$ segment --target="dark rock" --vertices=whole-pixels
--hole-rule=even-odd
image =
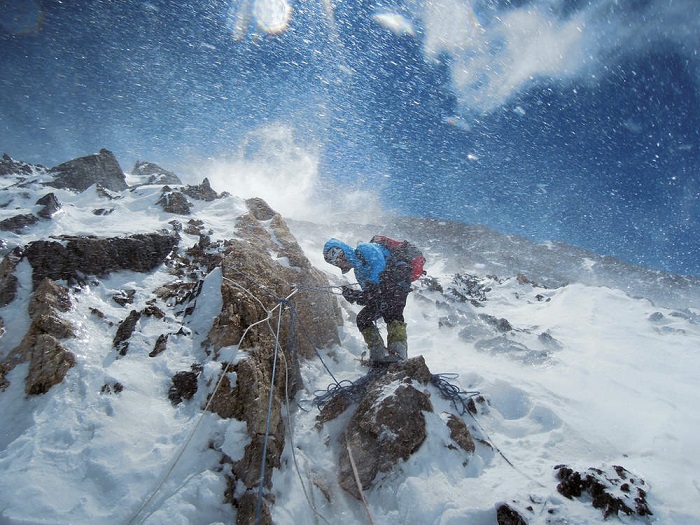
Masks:
[[[69,189],[81,192],[96,183],[112,191],[121,191],[128,187],[125,179],[125,175],[113,153],[105,149],[101,149],[100,153],[74,159],[50,169],[49,173],[54,175],[54,181],[47,184],[57,188]]]
[[[248,208],[252,214],[257,220],[262,221],[266,221],[270,220],[274,217],[276,213],[263,199],[259,198],[250,198],[245,201]]]
[[[387,472],[401,461],[407,459],[420,448],[427,435],[424,412],[432,412],[430,388],[438,387],[423,358],[421,356],[392,364],[385,368],[373,369],[365,376],[331,394],[330,400],[325,399],[317,420],[317,429],[326,422],[337,417],[350,406],[356,405],[355,413],[350,417],[342,435],[339,462],[339,485],[356,499],[361,497],[352,463],[354,463],[362,490],[368,489],[380,473]],[[464,466],[475,450],[475,445],[464,420],[451,413],[446,422],[454,444],[447,447],[459,452]]]
[[[204,227],[204,222],[198,219],[190,219],[187,224],[186,229],[185,227],[184,232],[190,235],[199,235]]]
[[[60,210],[62,206],[60,202],[54,193],[49,193],[36,201],[36,205],[42,205],[43,207],[38,213],[39,216],[43,218],[49,219],[56,213]]]
[[[32,214],[20,214],[0,221],[0,230],[5,231],[10,231],[19,234],[27,227],[32,225],[38,222],[38,218]]]
[[[657,311],[657,312],[652,313],[649,317],[649,321],[657,323],[660,322],[664,321],[665,317],[663,313]]]
[[[76,363],[75,356],[61,345],[53,336],[46,334],[38,334],[31,348],[29,354],[29,372],[25,384],[25,392],[29,395],[38,395],[46,393],[52,386],[61,383],[67,372]]]
[[[69,294],[67,289],[59,285],[53,281],[45,278],[35,287],[35,290],[29,302],[28,309],[30,317],[34,318],[53,311],[64,312],[68,312],[72,305]]]
[[[98,318],[103,320],[106,319],[106,315],[103,312],[96,308],[92,307],[90,309],[90,313],[98,317]]]
[[[23,175],[30,175],[33,171],[32,165],[21,161],[15,161],[5,152],[0,160],[0,176],[16,174]]]
[[[15,268],[21,259],[22,253],[20,249],[15,249],[6,255],[0,264],[0,307],[4,307],[12,302],[16,295],[18,283],[18,279],[14,274]]]
[[[169,187],[165,186],[162,191],[162,195],[156,204],[162,207],[165,212],[183,215],[190,215],[192,204],[188,201],[186,197],[182,192],[171,190]]]
[[[522,516],[515,509],[504,503],[499,505],[497,509],[497,521],[498,525],[529,525],[526,519]]]
[[[154,317],[158,319],[164,319],[166,316],[165,312],[158,307],[152,304],[148,304],[143,311],[143,315],[150,317]]]
[[[497,318],[493,316],[486,314],[479,314],[479,318],[489,324],[494,326],[499,332],[507,332],[513,330],[512,325],[504,318]]]
[[[460,302],[469,302],[474,306],[479,307],[484,305],[480,304],[487,300],[486,293],[492,290],[487,286],[483,280],[475,276],[467,274],[457,274],[453,277],[452,286],[447,289],[449,293]]]
[[[247,356],[237,362],[233,369],[236,373],[236,383],[232,385],[227,375],[221,376],[219,387],[210,399],[209,409],[222,417],[233,417],[245,422],[250,439],[242,458],[232,463],[229,486],[237,488],[230,494],[233,504],[239,507],[238,523],[250,523],[250,516],[239,510],[247,507],[245,495],[259,486],[264,444],[268,418],[268,401],[271,389],[273,397],[272,410],[269,414],[269,435],[263,486],[270,488],[274,469],[279,468],[285,443],[285,428],[282,410],[286,399],[292,399],[302,386],[299,359],[315,356],[315,349],[338,343],[339,308],[334,298],[323,294],[292,293],[291,283],[310,288],[328,286],[326,277],[311,265],[279,214],[275,213],[269,223],[263,224],[250,212],[241,217],[236,224],[236,240],[228,241],[222,248],[222,258],[219,262],[224,278],[221,289],[223,304],[221,312],[214,321],[205,343],[216,354],[224,347],[238,345],[246,351]],[[279,346],[286,367],[278,366],[272,383],[276,340],[285,341],[294,333],[295,325],[314,326],[312,338],[297,338],[293,353]],[[280,306],[281,298],[288,297],[295,316],[282,315],[279,332],[275,334],[257,322],[266,316],[268,311]],[[267,291],[256,299],[235,284],[241,279],[241,273]],[[162,298],[186,292],[175,285],[156,290],[156,294]],[[195,288],[177,301],[185,301],[187,295],[197,295]],[[204,254],[198,254],[204,264],[208,265]],[[289,265],[278,261],[283,257],[290,261]]]
[[[183,191],[186,195],[198,200],[201,200],[209,202],[229,194],[219,194],[211,188],[208,178],[205,178],[201,184],[197,186],[188,185]]]
[[[101,389],[100,393],[103,394],[121,393],[124,389],[123,385],[119,382],[115,382],[112,384],[106,383]]]
[[[137,161],[132,170],[132,175],[138,176],[143,179],[141,184],[155,185],[166,184],[179,185],[183,184],[179,177],[175,174],[158,166],[157,164],[145,161]]]
[[[133,309],[124,321],[122,321],[118,327],[116,334],[113,340],[113,346],[118,352],[122,356],[126,355],[129,345],[129,340],[135,329],[137,324],[141,317],[141,313]]]
[[[168,396],[171,402],[175,405],[179,404],[184,400],[188,400],[192,398],[197,391],[198,388],[197,381],[202,369],[201,365],[196,365],[196,364],[191,367],[192,369],[188,371],[181,371],[176,373],[172,380],[172,385],[169,390]]]
[[[237,516],[236,525],[273,525],[270,507],[269,494],[265,494],[261,503],[259,517],[257,512],[258,498],[258,490],[247,490],[239,497],[234,501],[237,511]]]
[[[101,208],[93,210],[93,214],[99,216],[103,216],[111,214],[114,210],[114,208],[108,208],[110,209],[104,208]]]
[[[161,334],[158,338],[156,342],[153,350],[149,353],[149,357],[154,357],[165,351],[167,344],[168,338],[168,334]]]
[[[593,507],[602,510],[604,519],[613,515],[617,516],[619,512],[629,515],[645,516],[652,515],[646,500],[645,481],[635,476],[621,466],[614,466],[610,469],[604,470],[591,467],[585,473],[577,472],[563,464],[555,467],[560,482],[557,486],[557,492],[570,499],[580,498],[585,494],[589,497]]]
[[[102,238],[75,237],[63,242],[41,240],[30,243],[25,250],[25,254],[33,269],[32,277],[35,285],[46,277],[56,280],[81,279],[85,274],[103,276],[117,270],[130,270],[138,272],[150,271],[162,263],[180,240],[175,236],[153,233],[151,234],[139,234],[128,237]]]
[[[432,405],[427,394],[413,386],[413,382],[425,385],[429,384],[431,375],[421,356],[391,365],[386,372],[373,378],[349,423],[344,434],[346,442],[339,459],[339,481],[341,486],[358,500],[360,496],[350,459],[351,452],[363,490],[369,488],[377,473],[389,471],[398,461],[407,459],[418,449],[425,439],[427,434],[424,411],[432,411]]]
[[[73,336],[74,330],[71,324],[60,318],[59,313],[70,309],[70,298],[66,289],[47,279],[38,285],[29,302],[28,311],[31,321],[29,328],[19,345],[10,352],[0,365],[0,388],[5,389],[9,384],[5,377],[7,373],[20,363],[29,362],[29,369],[25,382],[25,392],[29,395],[45,394],[52,386],[61,383],[69,369],[75,365],[75,356],[61,345],[58,339]]]
[[[134,297],[137,291],[132,289],[130,290],[119,290],[118,293],[112,296],[112,300],[121,306],[125,306],[128,304],[132,304]]]
[[[475,445],[470,433],[464,420],[451,413],[448,418],[447,425],[450,430],[450,438],[463,450],[468,453],[473,453],[475,450]]]
[[[98,183],[96,185],[96,194],[101,197],[105,198],[109,200],[117,200],[123,198],[119,193],[106,188],[102,184]]]
[[[75,331],[73,326],[67,321],[52,313],[47,313],[39,316],[34,319],[34,325],[42,332],[50,335],[58,339],[63,339],[75,336]]]

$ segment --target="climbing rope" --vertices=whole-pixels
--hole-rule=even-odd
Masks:
[[[478,391],[465,391],[446,380],[449,379],[456,379],[459,374],[449,373],[435,374],[431,376],[431,383],[437,388],[444,398],[450,400],[455,408],[462,416],[469,411],[468,404],[469,399],[480,394]]]
[[[163,486],[168,478],[172,473],[177,464],[182,457],[186,449],[192,440],[202,421],[205,415],[211,406],[216,394],[232,365],[232,358],[226,362],[224,369],[215,385],[205,406],[201,413],[197,418],[195,424],[172,461],[170,466],[166,470],[148,497],[131,517],[126,524],[131,525],[148,506]],[[276,305],[268,311],[266,317],[249,325],[242,334],[237,345],[239,347],[252,328],[263,323],[267,323],[270,326],[269,322],[276,310],[280,307],[280,316],[282,306],[288,303],[289,298],[296,294],[296,288],[284,299],[279,299]],[[244,291],[254,299],[265,309],[264,304],[248,289],[233,280],[223,277],[223,279]],[[276,347],[277,349],[278,334],[276,334]]]
[[[286,357],[284,351],[281,354],[285,369],[285,400],[287,429],[286,436],[288,437],[290,449],[296,472],[306,500],[315,515],[321,519],[325,523],[330,525],[330,523],[318,510],[312,499],[312,493],[310,496],[302,477],[297,457],[294,441],[294,427],[291,420],[291,411],[289,403],[289,369]]]
[[[314,393],[313,405],[320,409],[339,395],[346,396],[353,402],[359,402],[366,389],[370,379],[375,378],[377,373],[387,371],[384,367],[370,369],[369,373],[354,381],[344,380],[338,381],[317,350],[317,345],[313,344],[294,307],[290,304],[291,315],[298,323],[322,364],[334,381],[324,390],[319,390]],[[529,476],[515,466],[489,436],[469,408],[469,400],[481,393],[477,391],[467,391],[463,390],[449,381],[457,378],[458,374],[448,373],[431,375],[431,384],[436,387],[444,398],[449,400],[462,417],[467,412],[478,428],[493,448],[506,462],[510,466],[522,475],[540,486],[545,487],[542,483]],[[313,287],[295,285],[297,290],[321,292],[336,295],[342,295],[341,286]],[[373,523],[370,511],[362,490],[350,448],[348,444],[348,452],[355,477],[364,504],[367,511],[370,523]],[[294,461],[307,501],[316,514],[327,523],[326,519],[316,510],[309,498],[301,476],[292,443],[292,453]],[[234,267],[233,269],[251,281],[256,282]],[[289,415],[288,395],[287,397],[287,412]],[[260,285],[264,289],[274,296],[271,291]],[[288,419],[288,425],[291,429],[291,423]],[[261,484],[264,475],[261,473]]]
[[[345,433],[346,446],[348,453],[349,459],[354,477],[361,499],[365,507],[370,525],[375,525],[366,499],[364,493],[357,467],[354,460],[351,447],[347,438],[347,433]]]
[[[277,330],[275,337],[275,346],[273,358],[273,363],[270,381],[270,389],[266,422],[266,426],[260,470],[260,477],[258,491],[258,498],[256,506],[255,521],[256,525],[260,524],[260,515],[262,502],[266,462],[269,438],[270,427],[272,408],[274,396],[274,390],[276,370],[278,352],[279,348],[279,334],[281,325],[282,311],[280,307],[278,317]]]
[[[287,426],[288,430],[287,435],[290,442],[290,449],[297,474],[305,497],[311,509],[324,523],[329,524],[328,520],[320,513],[312,501],[303,479],[297,458],[294,442],[293,426],[291,420],[291,410],[289,404],[289,369],[285,352],[278,352],[279,347],[280,317],[275,335],[276,346],[273,367],[273,378],[275,377],[276,361],[278,355],[283,359],[285,374],[285,399]],[[290,312],[290,327],[288,335],[288,346],[293,354],[295,353],[297,334],[297,326],[301,327],[302,332],[331,376],[334,376],[317,350],[318,345],[313,344],[295,307],[289,300],[293,294],[281,300]],[[259,523],[261,511],[266,463],[266,454],[272,405],[274,384],[271,384],[270,397],[268,407],[267,421],[260,480],[258,490],[258,499],[256,505],[256,511],[255,524]],[[271,290],[261,285],[257,281],[238,269],[229,265],[228,267],[244,277],[248,280],[275,297]],[[295,293],[305,288],[294,285]],[[225,278],[229,282],[241,287],[239,283]]]

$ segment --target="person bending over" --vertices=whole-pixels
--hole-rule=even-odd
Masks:
[[[347,286],[342,286],[342,295],[348,301],[363,306],[356,318],[356,324],[369,350],[370,366],[391,363],[407,358],[407,332],[403,313],[410,288],[411,267],[405,263],[392,261],[388,250],[377,243],[359,243],[355,249],[333,237],[325,243],[323,251],[324,259],[329,263],[341,269],[343,275],[352,269],[361,290],[354,289]],[[383,318],[387,326],[387,345],[385,345],[376,323],[379,318]]]

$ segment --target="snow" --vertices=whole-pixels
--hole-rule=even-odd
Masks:
[[[697,503],[700,490],[700,392],[695,375],[700,368],[700,311],[680,303],[658,308],[647,298],[631,297],[615,287],[574,283],[553,290],[519,283],[513,274],[491,281],[483,307],[447,301],[439,293],[417,285],[406,306],[410,356],[423,355],[431,372],[457,374],[448,379],[463,390],[478,391],[486,400],[476,416],[462,415],[474,437],[481,439],[472,458],[448,448],[450,438],[443,421],[457,409],[434,389],[430,390],[434,412],[426,414],[428,437],[418,452],[390,472],[380,475],[365,495],[375,524],[495,524],[496,505],[504,501],[531,508],[529,523],[600,523],[603,515],[584,502],[564,498],[556,490],[555,465],[566,464],[576,469],[621,465],[646,481],[653,523],[700,524]],[[236,510],[223,502],[228,466],[220,464],[219,448],[234,460],[241,457],[249,439],[244,423],[201,411],[220,365],[206,363],[195,398],[173,407],[167,396],[171,376],[197,362],[207,362],[201,343],[221,306],[221,271],[217,269],[207,275],[193,315],[184,323],[171,305],[151,294],[156,287],[174,279],[161,268],[149,274],[121,272],[74,290],[72,309],[65,316],[77,329],[77,337],[63,342],[78,359],[63,383],[41,396],[25,397],[23,383],[28,365],[19,365],[8,376],[11,384],[0,396],[0,524],[201,524],[234,522]],[[368,523],[367,509],[338,486],[339,431],[348,414],[317,429],[313,396],[333,382],[324,363],[338,380],[355,380],[366,372],[358,360],[365,346],[352,321],[358,307],[342,302],[344,323],[339,329],[340,346],[319,350],[320,358],[301,363],[305,388],[285,411],[289,427],[280,470],[273,472],[273,519],[276,524],[319,523]],[[178,218],[154,207],[161,189],[146,187],[122,192],[116,200],[99,197],[93,187],[78,195],[55,189],[64,209],[50,221],[42,221],[24,235],[3,233],[4,240],[20,244],[50,236],[84,234],[115,235],[169,228],[168,222]],[[351,281],[323,262],[321,247],[329,236],[359,240],[349,224],[295,223],[292,228],[311,262],[335,284]],[[30,268],[24,261],[16,270],[21,283],[16,301],[0,310],[7,331],[0,339],[0,355],[5,356],[18,343],[29,323],[26,310],[31,284]],[[208,203],[197,202],[192,214],[219,238],[231,237],[236,218],[245,208],[240,198],[234,196]],[[125,357],[118,357],[112,347],[114,328],[131,309],[140,309],[153,300],[167,315],[162,319],[143,316]],[[445,287],[451,284],[448,261],[460,254],[447,252],[428,254],[427,272]],[[495,336],[480,313],[507,320],[514,330]],[[135,290],[134,304],[120,307],[110,297],[121,289]],[[168,350],[154,358],[148,355],[157,336],[169,333]],[[108,216],[94,216],[92,208],[115,208]],[[197,243],[197,238],[182,234],[181,248]],[[236,346],[221,351],[231,361],[239,355]],[[586,272],[597,272],[585,259],[579,262]],[[1,219],[19,212],[4,208]],[[32,207],[38,195],[21,205]],[[624,524],[635,520],[621,515]]]

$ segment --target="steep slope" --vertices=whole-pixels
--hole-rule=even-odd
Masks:
[[[623,522],[697,523],[698,460],[699,394],[695,384],[700,336],[697,282],[675,276],[649,273],[562,246],[533,245],[479,228],[424,219],[395,219],[380,231],[414,240],[428,255],[427,278],[417,283],[406,308],[410,358],[422,358],[428,373],[443,383],[421,382],[415,373],[373,389],[375,399],[392,401],[401,383],[412,386],[425,433],[405,456],[362,479],[364,504],[343,471],[351,454],[360,464],[365,447],[351,435],[362,399],[346,401],[333,417],[318,419],[330,399],[340,398],[369,371],[361,362],[363,343],[353,323],[357,307],[336,299],[337,287],[351,279],[324,263],[320,249],[329,235],[355,242],[378,232],[378,226],[286,222],[262,203],[222,194],[205,201],[211,187],[145,186],[114,192],[92,184],[80,193],[43,186],[53,176],[41,167],[3,172],[0,220],[32,215],[37,220],[1,234],[6,251],[50,238],[65,244],[78,237],[116,238],[157,232],[178,237],[177,250],[149,270],[111,269],[102,276],[74,272],[54,281],[70,294],[71,306],[55,315],[73,327],[74,335],[59,340],[76,359],[61,381],[39,395],[27,395],[24,384],[31,366],[20,362],[4,372],[7,383],[0,396],[0,523],[251,523],[257,514],[262,523],[416,523],[518,523],[516,512],[530,523],[600,523],[605,512],[617,513]],[[35,292],[30,259],[21,256],[0,278],[15,277],[14,292],[0,308],[5,330],[0,340],[0,360],[7,358],[32,326],[28,307]],[[592,493],[575,493],[565,482],[578,474],[597,479],[612,496],[633,503],[643,489],[651,517],[631,506],[631,516],[609,499],[594,509]],[[43,218],[38,200],[50,191],[61,206]],[[472,437],[472,448],[453,432],[457,419]],[[173,202],[187,203],[187,216],[164,211]],[[304,281],[296,271],[303,268],[318,281]],[[631,282],[648,280],[630,291]]]

